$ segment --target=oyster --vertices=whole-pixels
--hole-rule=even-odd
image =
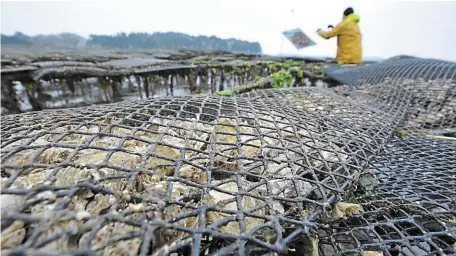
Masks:
[[[359,213],[364,210],[362,209],[361,205],[357,204],[341,202],[338,202],[333,208],[332,213],[331,213],[334,219],[338,219],[348,217],[346,216],[351,216]]]
[[[1,231],[1,248],[2,252],[6,252],[3,250],[9,249],[13,249],[21,244],[22,244],[23,240],[25,239],[26,231],[24,227],[24,222],[19,220],[16,220],[7,228]]]
[[[372,251],[365,251],[363,252],[364,256],[383,256],[384,254],[382,252]]]
[[[159,175],[163,176],[167,175],[171,175],[175,168],[175,161],[180,158],[180,152],[174,148],[168,146],[160,145],[156,145],[154,153],[158,155],[157,157],[153,156],[147,159],[145,168],[149,169],[153,169]]]
[[[265,204],[263,202],[255,198],[247,196],[242,196],[240,209],[238,206],[234,196],[229,194],[220,192],[216,190],[211,190],[209,193],[209,202],[217,207],[217,208],[222,210],[239,211],[241,210],[246,211],[253,210]],[[207,214],[208,221],[211,223],[215,223],[219,221],[224,218],[234,217],[235,215],[227,213],[220,211],[209,211]],[[244,218],[246,231],[244,232],[248,232],[265,222],[263,219],[253,217],[245,216]],[[239,224],[237,221],[232,221],[218,229],[222,232],[233,234],[240,234],[241,232]],[[233,193],[238,193],[238,185],[234,182],[228,182],[217,187],[221,189]],[[260,209],[253,212],[259,214],[264,214],[264,210]],[[252,191],[251,194],[256,194],[256,191]]]
[[[30,168],[25,172],[22,172],[20,176],[17,177],[14,181],[11,186],[13,188],[34,189],[44,184],[47,184],[48,178],[53,172],[53,170],[49,169],[45,169],[41,168],[33,169]],[[31,171],[27,172],[29,170]]]
[[[92,215],[98,215],[103,211],[104,211],[112,206],[116,200],[114,196],[110,195],[108,195],[96,194],[94,197],[86,207],[86,211]]]
[[[77,244],[68,233],[69,233],[77,234],[79,229],[82,225],[82,222],[80,221],[69,219],[65,217],[63,212],[58,213],[48,212],[45,217],[47,221],[31,225],[33,229],[35,229],[43,225],[47,228],[44,228],[42,233],[38,237],[38,244],[45,241],[50,238],[63,233],[67,233],[67,234],[58,237],[47,243],[43,246],[37,249],[37,251],[49,253],[52,252],[65,253],[73,250],[77,250]]]
[[[76,157],[75,163],[82,167],[90,165],[99,165],[104,161],[108,154],[108,152],[97,150],[90,149],[86,150],[79,151]],[[141,157],[137,155],[123,152],[121,151],[117,151],[112,154],[109,158],[107,163],[121,167],[125,167],[133,169],[140,163]]]
[[[179,173],[179,177],[201,184],[206,184],[207,177],[206,172],[192,165],[185,165],[180,168]]]
[[[123,223],[113,222],[105,224],[96,234],[92,241],[87,241],[89,233],[85,233],[79,240],[79,247],[88,242],[91,248],[95,249],[100,247],[106,245],[99,253],[98,255],[108,256],[109,255],[129,255],[134,256],[138,255],[142,239],[139,235],[133,236],[136,232],[137,235],[141,229],[137,227]],[[126,238],[119,241],[115,241],[115,239],[121,237]]]

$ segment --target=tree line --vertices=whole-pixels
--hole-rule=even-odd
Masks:
[[[213,36],[193,36],[183,33],[172,32],[142,33],[119,33],[115,35],[90,35],[88,39],[76,34],[68,33],[64,33],[53,35],[45,35],[29,36],[19,31],[12,35],[1,35],[1,41],[2,47],[12,45],[31,47],[70,49],[90,47],[98,47],[110,49],[180,49],[203,50],[221,50],[238,52],[261,53],[261,45],[257,42],[251,42],[232,38],[228,39],[223,39]]]

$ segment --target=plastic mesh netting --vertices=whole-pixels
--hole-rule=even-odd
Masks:
[[[398,56],[386,60],[380,63],[371,64],[355,67],[348,67],[332,68],[332,67],[325,69],[325,73],[330,77],[343,84],[358,86],[358,85],[375,84],[393,80],[418,79],[423,79],[427,81],[432,80],[456,80],[456,63],[434,59],[426,59],[408,56]]]
[[[378,107],[380,101],[390,105],[391,95],[396,95],[408,104],[402,121],[390,141],[384,145],[382,151],[370,160],[367,168],[363,169],[354,186],[342,193],[341,203],[335,205],[343,213],[334,218],[334,211],[319,219],[317,234],[314,238],[318,243],[318,255],[336,255],[340,254],[367,255],[448,255],[456,253],[456,147],[455,138],[456,82],[449,80],[428,81],[420,80],[403,80],[399,83],[384,82],[375,86],[360,86],[356,89],[349,87],[339,87],[334,89],[338,95],[362,104],[370,102],[372,106]],[[249,93],[248,97],[280,98],[286,101],[298,92],[287,90],[281,91],[264,91]],[[357,210],[360,214],[354,216],[346,213]],[[302,243],[300,251],[309,246]]]
[[[2,117],[1,187],[2,249],[4,253],[56,255],[167,255],[174,252],[183,255],[254,255],[277,254],[300,255],[418,255],[453,254],[456,241],[456,145],[452,131],[455,127],[456,97],[454,80],[405,80],[394,84],[387,80],[374,86],[365,85],[355,88],[343,86],[332,89],[322,89],[310,87],[255,91],[234,98],[212,97],[173,97],[58,111],[47,111]]]
[[[318,232],[320,240],[319,247],[321,255],[333,255],[340,251],[357,253],[369,251],[378,252],[384,255],[454,255],[454,245],[456,241],[456,224],[455,205],[456,175],[455,160],[456,148],[455,143],[442,142],[433,140],[413,139],[395,139],[386,147],[385,151],[374,159],[365,173],[361,176],[358,188],[348,194],[347,201],[361,205],[364,211],[361,215],[350,217],[341,221],[329,221]],[[376,185],[374,190],[372,184]]]

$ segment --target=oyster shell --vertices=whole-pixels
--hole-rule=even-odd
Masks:
[[[357,214],[363,211],[361,205],[357,204],[341,202],[338,202],[333,208],[332,212],[331,213],[333,219],[335,220],[356,214]]]
[[[216,190],[211,190],[209,193],[209,202],[214,205],[219,209],[226,210],[237,211],[241,210],[246,211],[254,209],[264,204],[263,202],[255,198],[247,196],[242,196],[240,210],[238,207],[234,196],[229,194],[220,192]],[[219,221],[224,218],[234,217],[235,215],[218,211],[209,211],[207,214],[208,221],[211,223],[215,223]],[[227,224],[218,228],[222,232],[233,234],[240,234],[241,232],[239,224],[237,221],[232,221]],[[244,218],[246,232],[252,231],[251,230],[264,222],[263,219],[246,216]],[[238,185],[234,182],[230,182],[218,186],[218,188],[234,193],[238,193]],[[264,210],[260,209],[255,211],[254,213],[259,214],[264,214]],[[251,191],[251,193],[256,194],[256,191]],[[229,200],[235,200],[231,202],[226,202]]]
[[[185,165],[180,168],[179,173],[179,177],[201,184],[206,184],[207,180],[207,177],[206,172],[192,165]]]
[[[39,226],[45,225],[46,227],[43,231],[38,237],[38,243],[41,243],[54,236],[66,232],[70,232],[77,235],[79,229],[82,225],[82,222],[80,221],[68,219],[61,215],[52,213],[53,214],[48,213],[46,217],[49,220],[46,222],[42,222],[32,225],[32,228],[36,229]],[[38,252],[55,253],[55,252],[62,253],[68,252],[73,250],[77,250],[77,245],[69,234],[64,235],[52,240],[52,241],[37,249]]]
[[[156,145],[154,153],[164,158],[156,157],[150,157],[147,159],[145,168],[150,169],[154,169],[157,174],[162,176],[167,175],[171,175],[175,168],[174,165],[176,160],[180,158],[180,152],[174,148],[168,146],[160,145]]]
[[[24,222],[19,220],[16,220],[7,228],[1,231],[1,251],[6,252],[2,250],[9,249],[13,249],[21,244],[25,238],[26,232],[25,228],[24,227]]]
[[[18,176],[14,181],[11,186],[13,188],[33,189],[45,184],[47,180],[48,182],[48,177],[52,174],[53,170],[49,169],[45,169],[41,168],[33,169],[30,168],[25,172],[20,173],[23,175]],[[29,170],[31,171],[27,172]]]
[[[4,218],[6,214],[11,215],[21,210],[22,206],[25,202],[25,200],[24,196],[15,195],[7,194],[1,194],[0,197],[0,207],[1,217]]]
[[[141,229],[137,227],[122,223],[115,222],[104,225],[97,233],[94,238],[90,243],[90,247],[96,249],[108,242],[108,245],[101,250],[98,255],[108,256],[113,255],[129,255],[134,256],[138,255],[141,243],[141,237],[137,237],[127,238],[124,240],[116,241],[114,242],[113,240],[118,237],[127,237],[136,232],[139,232]],[[79,241],[79,247],[86,243],[89,235],[89,233],[85,233]]]
[[[382,256],[385,255],[381,252],[373,251],[363,251],[364,256]]]

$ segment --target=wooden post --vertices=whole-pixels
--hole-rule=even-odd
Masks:
[[[214,67],[215,72],[212,72],[211,70],[211,93],[214,93],[216,90],[216,79],[217,73],[215,68]]]
[[[167,97],[169,94],[168,90],[169,80],[169,75],[166,75],[162,78],[164,79],[164,83],[166,94]]]
[[[230,72],[227,76],[227,84],[228,88],[232,88],[234,85],[233,86],[234,81],[233,78],[233,74],[231,73]]]
[[[40,103],[35,96],[36,87],[37,87],[36,83],[29,83],[31,84],[27,84],[23,87],[26,87],[26,91],[29,102],[31,105],[33,110],[35,111],[39,111],[43,109]]]
[[[195,92],[196,88],[197,76],[197,71],[193,69],[190,69],[187,75],[189,88],[191,93]]]
[[[15,114],[20,113],[20,107],[16,92],[12,83],[12,81],[8,80],[3,77],[2,76],[1,83],[1,103],[2,107],[6,108],[10,113]]]
[[[174,77],[175,76],[171,75],[170,88],[170,93],[172,97],[174,95],[173,91],[175,90],[173,90],[174,82]]]
[[[86,87],[87,81],[86,79],[82,79],[80,85],[81,96],[82,96],[85,102],[88,102],[86,90],[87,89]]]
[[[62,83],[61,86],[64,97],[65,103],[65,105],[68,105],[69,103],[68,98],[66,93],[67,89],[67,86],[69,91],[68,80],[69,79],[64,79],[63,81],[62,79]]]
[[[62,89],[62,93],[65,101],[65,104],[68,105],[69,103],[68,97],[67,97],[68,95],[66,94],[67,90],[68,89],[71,93],[70,88],[68,85],[70,79],[63,79],[59,81],[60,88]]]
[[[144,88],[146,96],[146,98],[149,98],[149,82],[147,76],[145,76],[141,78],[144,80]]]
[[[106,80],[106,77],[101,77],[97,78],[98,80],[98,82],[101,88],[99,89],[101,90],[106,102],[109,102],[110,100],[110,98],[108,94],[106,88],[107,90],[107,83],[109,82],[107,78]]]
[[[242,81],[243,85],[247,80],[248,78],[247,68],[243,68],[242,73]]]
[[[225,70],[221,69],[221,75],[220,82],[219,91],[223,91],[224,90],[224,86],[225,78],[224,71]]]
[[[150,95],[152,98],[155,94],[155,83],[157,83],[157,79],[155,75],[151,75],[146,77],[146,80],[148,80],[148,83],[150,87]]]
[[[128,83],[128,88],[130,93],[133,93],[134,92],[134,88],[133,84],[131,80],[131,77],[127,77]]]
[[[69,90],[74,97],[75,91],[75,87],[74,80],[72,79],[67,79],[66,82],[67,85]]]
[[[120,94],[119,87],[121,82],[121,78],[115,77],[117,78],[113,78],[111,84],[112,89],[113,93],[113,98],[120,98],[121,96],[121,92]]]
[[[141,82],[141,77],[139,76],[135,76],[135,79],[137,83],[138,87],[138,92],[141,100],[142,99],[143,99],[142,93]]]

